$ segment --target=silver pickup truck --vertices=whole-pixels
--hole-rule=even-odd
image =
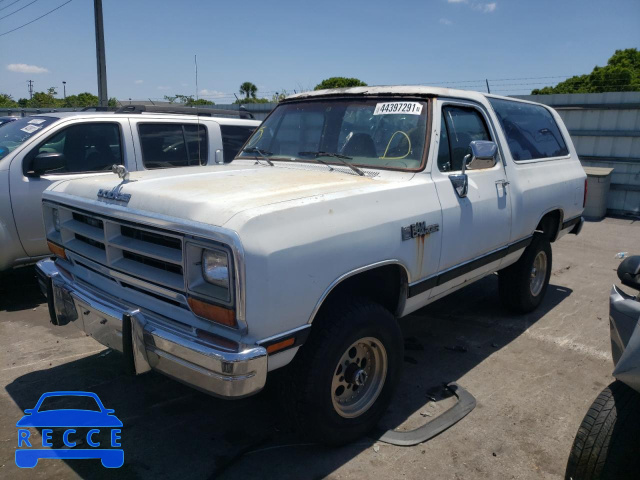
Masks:
[[[36,261],[49,254],[41,214],[42,192],[56,182],[87,176],[101,175],[112,170],[113,164],[122,165],[129,171],[148,170],[229,162],[260,122],[248,118],[248,114],[228,111],[211,111],[201,110],[196,113],[195,109],[182,107],[162,108],[127,106],[117,112],[49,113],[20,118],[0,128],[0,249],[0,271]]]

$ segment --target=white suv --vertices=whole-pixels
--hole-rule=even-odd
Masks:
[[[567,233],[580,233],[587,180],[568,133],[557,113],[544,105],[464,91],[424,87],[397,86],[327,90],[297,95],[281,102],[248,141],[232,164],[164,172],[136,172],[123,181],[114,175],[60,183],[45,192],[43,206],[48,242],[57,259],[38,262],[42,290],[47,291],[54,324],[73,322],[100,342],[124,353],[126,364],[138,374],[154,369],[210,393],[225,397],[243,397],[263,389],[269,372],[291,363],[287,400],[302,432],[327,443],[344,443],[372,429],[389,404],[403,366],[403,339],[396,319],[498,270],[501,298],[509,308],[527,313],[543,301],[552,269],[551,243]],[[98,193],[105,190],[122,196],[110,199]]]
[[[0,252],[0,271],[36,261],[49,253],[41,216],[41,196],[43,191],[57,181],[112,172],[112,165],[122,165],[129,171],[195,166],[229,162],[260,122],[248,118],[249,113],[241,112],[200,109],[186,108],[182,107],[162,108],[127,106],[115,112],[49,113],[21,118],[0,128]]]

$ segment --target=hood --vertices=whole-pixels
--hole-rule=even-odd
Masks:
[[[238,213],[249,209],[316,196],[327,195],[347,190],[365,188],[375,188],[388,183],[387,181],[321,169],[300,167],[292,165],[271,167],[246,163],[240,164],[158,170],[131,173],[128,181],[123,183],[116,175],[101,175],[59,183],[50,189],[55,192],[96,201],[99,189],[111,190],[118,187],[118,193],[131,195],[126,208],[156,213],[176,218],[181,218],[221,227]],[[123,202],[103,199],[105,203],[111,203],[122,206]]]

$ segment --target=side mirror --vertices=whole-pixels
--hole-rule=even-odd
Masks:
[[[622,283],[625,285],[635,289],[640,290],[640,254],[635,256],[631,256],[623,260],[620,264],[617,270],[617,274]]]
[[[38,177],[49,171],[60,169],[66,166],[65,156],[61,153],[40,153],[32,160],[29,169],[28,169],[32,176]]]
[[[218,150],[215,150],[214,159],[215,164],[223,164],[224,162],[222,152],[220,149],[216,149]]]
[[[475,140],[470,143],[471,154],[470,155],[470,160],[468,160],[469,155],[467,155],[463,161],[462,168],[462,172],[463,174],[466,168],[472,170],[491,168],[496,165],[497,151],[497,145],[491,141]]]
[[[459,198],[463,198],[467,196],[468,192],[468,178],[465,172],[467,169],[472,170],[491,168],[496,165],[497,151],[497,145],[491,141],[476,140],[470,143],[471,154],[467,154],[462,161],[461,174],[454,174],[449,176],[451,182]]]

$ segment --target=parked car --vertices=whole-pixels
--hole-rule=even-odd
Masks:
[[[0,131],[0,246],[0,271],[36,261],[49,254],[41,214],[41,196],[43,191],[55,182],[85,176],[94,176],[110,172],[113,164],[123,165],[128,171],[148,170],[229,162],[260,122],[255,120],[238,118],[238,112],[214,112],[215,116],[204,116],[212,111],[199,111],[200,115],[186,114],[194,109],[176,107],[168,110],[159,108],[130,106],[116,112],[50,113],[21,118],[2,127]],[[226,118],[233,114],[237,118]]]
[[[0,127],[14,121],[18,120],[19,117],[9,116],[0,116]]]
[[[48,241],[56,259],[38,263],[41,285],[48,294],[54,324],[74,323],[98,341],[125,354],[127,367],[139,373],[154,369],[214,395],[232,398],[254,394],[264,387],[268,373],[291,363],[287,396],[291,415],[308,436],[327,443],[345,443],[372,429],[389,404],[403,365],[403,340],[396,319],[498,270],[501,298],[508,307],[521,312],[533,311],[544,299],[552,267],[551,243],[568,233],[580,233],[587,179],[565,126],[555,111],[540,104],[472,92],[428,87],[395,86],[326,90],[295,95],[280,103],[250,139],[232,163],[193,170],[134,172],[124,180],[112,175],[58,183],[44,193],[44,218]],[[108,199],[98,192],[111,192],[119,198]]]
[[[610,294],[610,329],[615,381],[602,391],[594,401],[584,418],[579,428],[571,450],[566,472],[566,480],[614,480],[637,479],[640,468],[640,382],[640,295],[629,295],[614,284]],[[618,277],[623,284],[640,291],[640,256],[631,256],[622,261],[617,270]]]

